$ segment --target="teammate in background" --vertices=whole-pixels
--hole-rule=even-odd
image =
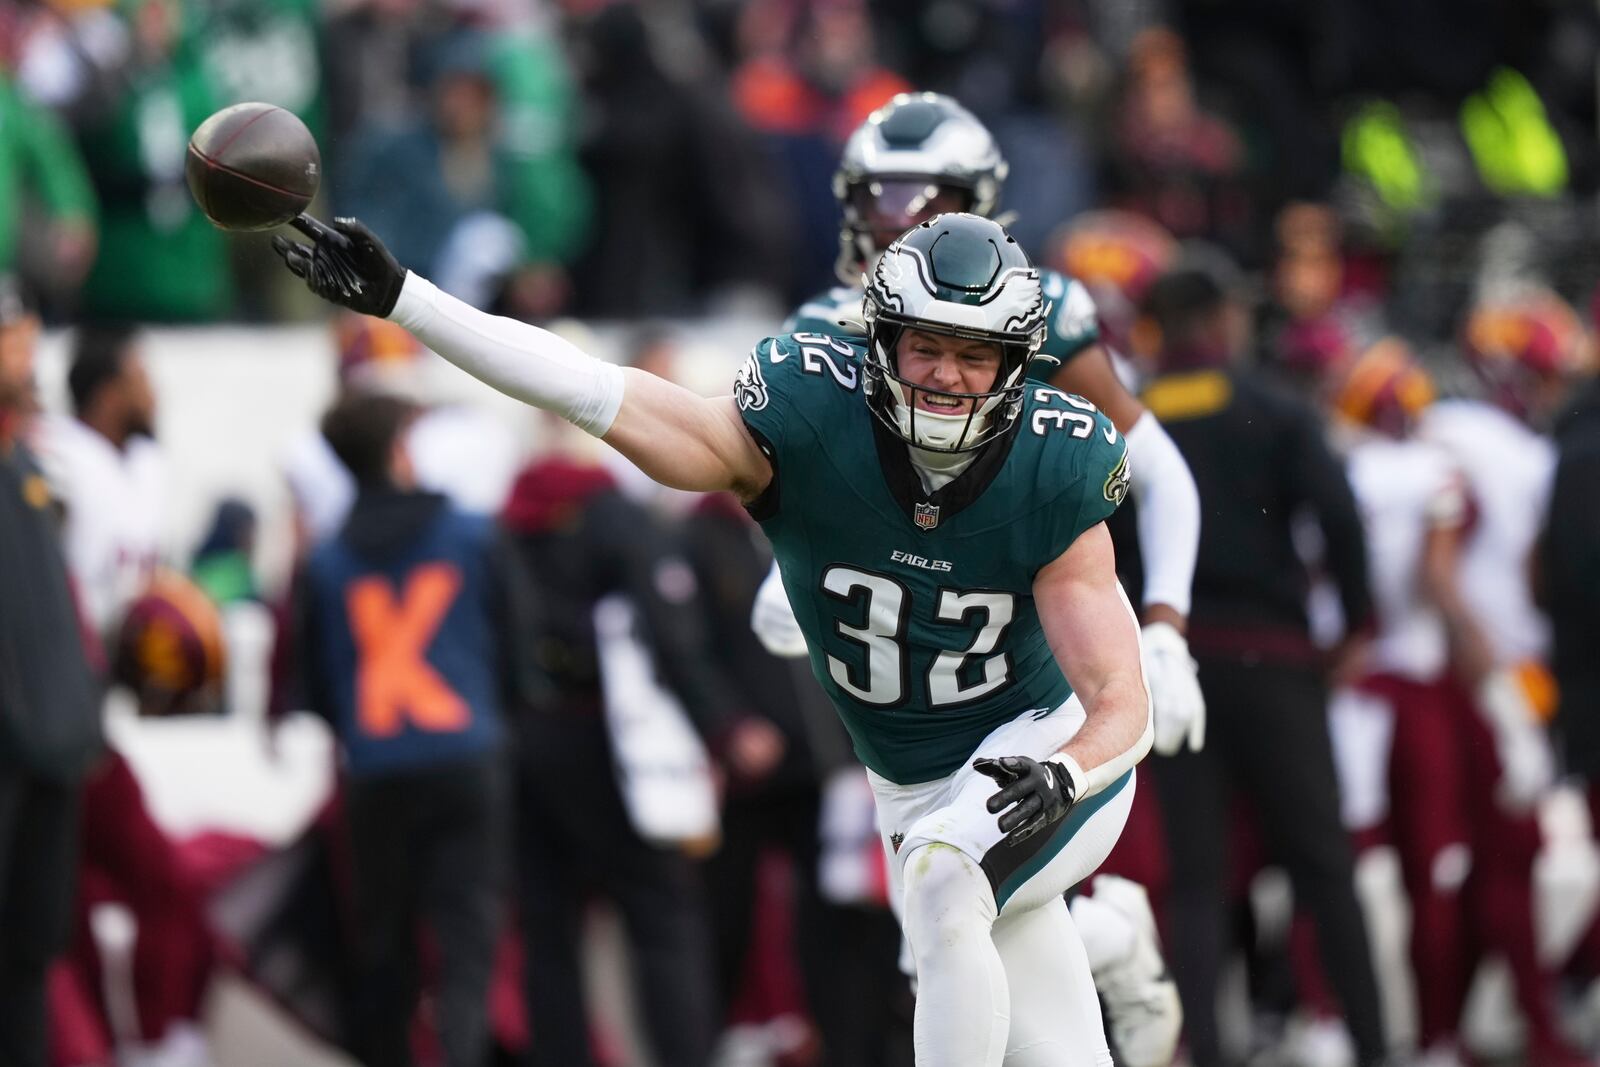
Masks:
[[[1205,708],[1184,636],[1199,536],[1199,499],[1185,460],[1157,421],[1123,385],[1100,338],[1095,304],[1082,284],[1054,270],[1040,269],[1043,296],[1048,305],[1045,338],[1028,369],[1028,376],[1092,401],[1127,438],[1144,575],[1143,646],[1155,717],[1155,750],[1162,755],[1203,745]],[[942,211],[965,211],[991,218],[995,213],[1009,168],[991,134],[971,113],[946,95],[902,93],[870,116],[848,140],[833,186],[843,217],[837,273],[844,283],[808,300],[783,324],[784,333],[807,332],[846,337],[863,333],[861,280],[887,245],[907,229]],[[764,641],[775,654],[802,655],[776,603],[776,566],[764,589],[756,622]]]
[[[1490,294],[1472,307],[1463,328],[1463,352],[1486,388],[1487,400],[1454,399],[1434,404],[1420,424],[1422,436],[1447,450],[1465,477],[1472,522],[1457,565],[1463,605],[1450,624],[1452,664],[1461,687],[1456,699],[1458,728],[1468,732],[1468,813],[1473,829],[1473,864],[1468,886],[1475,949],[1502,954],[1513,974],[1518,1002],[1528,1026],[1528,1062],[1539,1067],[1579,1062],[1560,1032],[1553,1011],[1554,983],[1537,958],[1533,921],[1532,871],[1541,840],[1537,807],[1554,780],[1553,760],[1544,724],[1555,697],[1548,673],[1549,624],[1533,599],[1531,569],[1539,528],[1548,507],[1556,460],[1554,446],[1542,431],[1575,379],[1593,369],[1591,343],[1574,311],[1551,291],[1531,288]]]
[[[1145,619],[1142,644],[1153,701],[1156,752],[1166,754],[1203,745],[1205,708],[1184,637],[1199,530],[1198,496],[1184,460],[1158,423],[1124,387],[1099,336],[1095,304],[1080,282],[1049,269],[1039,270],[1046,305],[1045,337],[1028,369],[1029,376],[1096,403],[1126,437],[1131,454],[1140,548],[1143,556]],[[898,95],[851,134],[833,184],[843,217],[837,273],[846,284],[815,296],[790,316],[783,330],[854,339],[863,335],[861,278],[899,233],[941,211],[960,210],[990,217],[996,210],[1008,167],[990,133],[975,117],[947,96],[924,93]],[[1081,919],[1106,925],[1102,936],[1088,938],[1091,966],[1102,992],[1118,1052],[1133,1067],[1163,1067],[1170,1062],[1182,1023],[1178,997],[1155,943],[1155,923],[1143,893],[1128,883],[1128,892],[1111,891],[1099,906],[1077,898],[1072,905]],[[768,649],[778,655],[798,656],[807,653],[774,566],[758,594],[752,624]],[[1136,802],[1135,817],[1157,822],[1145,799]]]
[[[560,415],[611,444],[658,480],[683,490],[736,492],[768,533],[812,655],[812,664],[871,772],[891,875],[918,973],[915,1046],[920,1067],[1094,1067],[1110,1059],[1084,949],[1062,894],[1102,862],[1121,830],[1152,729],[1134,614],[1118,584],[1104,521],[1128,490],[1127,443],[1088,401],[1025,381],[1026,367],[1044,340],[1046,301],[1038,272],[1001,226],[973,215],[940,215],[910,231],[876,262],[867,296],[865,345],[808,334],[762,341],[739,372],[734,396],[705,399],[655,377],[602,364],[547,331],[476,311],[402,269],[363,225],[347,219],[311,247],[277,238],[285,263],[322,297],[400,322],[436,351],[502,391]]]

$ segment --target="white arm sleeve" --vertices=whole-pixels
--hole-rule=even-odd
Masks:
[[[1183,456],[1154,415],[1146,411],[1125,434],[1131,454],[1132,489],[1138,503],[1137,531],[1144,572],[1143,604],[1166,604],[1186,617],[1189,612],[1200,530],[1200,505],[1196,485]]]
[[[767,651],[773,655],[785,658],[797,658],[807,655],[807,646],[782,583],[780,571],[775,561],[758,590],[752,609],[752,629]]]
[[[445,293],[415,273],[408,273],[390,319],[405,328],[434,351],[475,377],[503,393],[564,418],[597,438],[608,432],[623,399],[624,379],[621,368],[587,355],[566,340],[550,332],[516,320],[487,314]]]

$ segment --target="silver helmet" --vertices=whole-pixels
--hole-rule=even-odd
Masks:
[[[1009,168],[988,128],[952,98],[937,93],[903,93],[871,114],[848,140],[832,184],[842,212],[841,249],[836,271],[844,282],[852,285],[880,251],[907,229],[939,212],[967,212],[988,217],[994,213]]]
[[[956,213],[936,216],[912,228],[879,255],[868,276],[863,309],[869,333],[863,383],[869,407],[890,430],[915,447],[936,452],[966,452],[980,447],[1014,428],[1023,403],[1028,365],[1043,343],[1049,311],[1037,270],[1015,240],[996,222],[970,214]],[[995,345],[1001,356],[992,386],[981,392],[950,392],[905,379],[899,367],[900,337],[907,329]],[[919,408],[917,393],[961,403],[949,414]]]

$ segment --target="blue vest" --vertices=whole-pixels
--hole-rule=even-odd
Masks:
[[[489,547],[493,532],[491,521],[445,508],[407,545],[371,559],[356,553],[341,535],[316,548],[307,564],[306,587],[312,639],[306,651],[314,703],[328,716],[342,743],[349,773],[361,776],[422,769],[484,757],[499,744],[501,733],[501,650],[504,643],[492,605],[495,592]]]

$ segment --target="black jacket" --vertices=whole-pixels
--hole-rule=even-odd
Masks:
[[[0,776],[19,771],[69,782],[80,779],[101,750],[100,687],[90,666],[60,543],[58,514],[37,463],[24,446],[0,437]]]
[[[1305,611],[1311,576],[1293,541],[1297,516],[1314,515],[1326,541],[1323,564],[1338,590],[1348,630],[1368,628],[1372,614],[1363,526],[1343,468],[1327,447],[1322,422],[1309,407],[1250,373],[1236,370],[1204,370],[1158,377],[1145,390],[1145,400],[1181,450],[1196,481],[1202,510],[1200,543],[1194,583],[1189,638],[1195,653],[1309,662],[1316,658]]]
[[[696,729],[713,750],[742,711],[736,692],[716,669],[707,650],[703,605],[692,568],[664,529],[646,511],[623,496],[603,470],[554,457],[535,464],[519,475],[503,518],[522,573],[531,586],[524,600],[534,606],[535,623],[520,632],[524,655],[537,666],[550,687],[550,704],[560,712],[597,713],[603,707],[594,615],[597,601],[614,592],[628,595],[638,611],[641,637],[651,652],[662,684],[678,698]]]
[[[1540,559],[1541,585],[1552,626],[1553,646],[1552,665],[1561,695],[1558,723],[1570,769],[1591,779],[1600,778],[1600,658],[1594,653],[1600,634],[1600,383],[1595,383],[1577,397],[1572,410],[1557,428],[1558,464],[1554,480]]]

